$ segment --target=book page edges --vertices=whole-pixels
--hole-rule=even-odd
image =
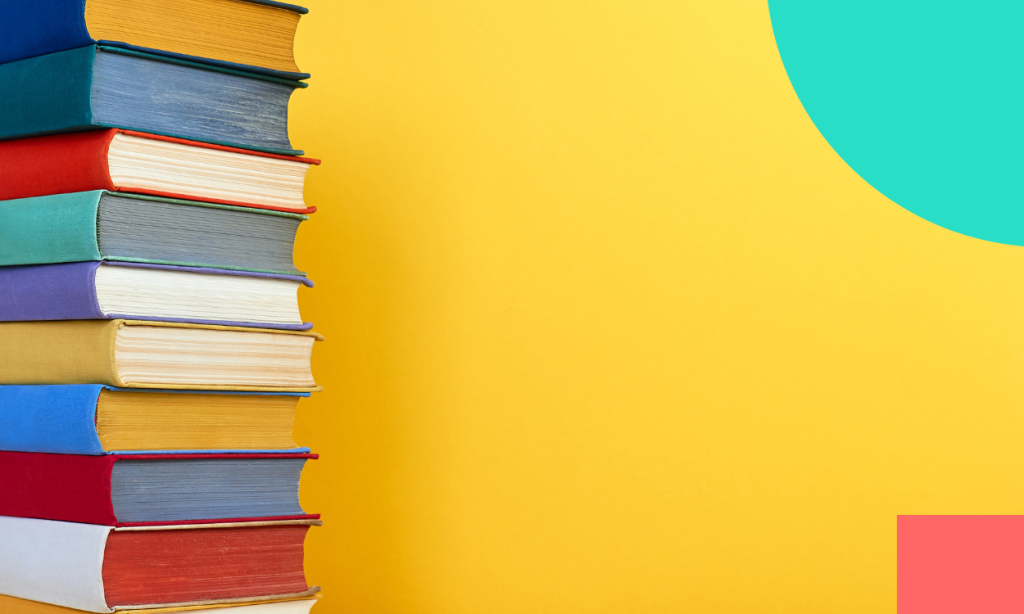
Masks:
[[[160,321],[148,321],[140,320],[120,319],[111,321],[118,324],[118,329],[122,326],[142,326],[176,328],[188,328],[244,332],[252,332],[313,337],[317,341],[323,341],[324,337],[318,333],[310,331],[299,331],[246,327],[229,326],[206,324],[184,323]]]
[[[114,190],[100,190],[101,194],[112,194],[120,197],[182,205],[209,208],[229,210],[297,219],[304,221],[310,219],[306,215],[289,210],[281,211],[248,205],[235,205],[190,199],[144,194],[138,191],[134,192]],[[47,197],[35,197],[39,198],[49,198]]]
[[[203,142],[171,136],[114,127],[110,130],[130,136],[155,140],[159,140],[191,146],[249,155],[301,162],[312,165],[321,165],[321,160],[312,158],[283,154],[278,154],[260,150],[246,149],[209,142]]]
[[[112,527],[112,530],[120,532],[129,531],[157,531],[203,529],[248,528],[274,526],[322,526],[323,522],[317,513],[316,518],[309,518],[289,520],[252,520],[240,522],[213,522],[202,524],[181,524],[130,526],[122,526]]]
[[[322,589],[318,586],[314,586],[300,593],[254,597],[246,597],[230,599],[212,600],[166,604],[154,604],[123,606],[116,606],[113,611],[135,612],[155,609],[180,608],[193,608],[201,606],[234,605],[240,605],[249,603],[258,598],[262,600],[276,601],[278,602],[296,600],[317,595]]]
[[[120,388],[128,388],[134,390],[152,389],[157,390],[182,391],[190,391],[257,392],[270,392],[303,393],[322,392],[323,386],[307,387],[274,387],[207,385],[186,384],[178,385],[162,383],[149,384],[145,383],[138,384],[131,383],[129,384],[115,384]]]
[[[205,201],[192,201],[197,203],[202,202],[239,208],[268,211],[282,213],[289,213],[301,215],[307,215],[316,212],[316,207],[308,207],[305,209],[290,209],[282,207],[276,207],[268,205],[254,204],[237,201],[214,199],[207,198]],[[132,193],[177,200],[189,200],[190,195],[155,190],[151,190],[133,187],[124,189],[124,193]],[[110,191],[121,193],[122,188],[114,187]]]
[[[74,609],[42,602],[23,599],[4,595],[0,595],[0,612],[7,614],[81,614],[81,610]],[[191,612],[214,609],[224,609],[224,605],[212,604],[214,605],[201,605],[170,607],[160,607],[142,610],[134,610],[132,614],[171,614],[181,612]],[[250,600],[230,605],[229,607],[251,606],[286,602],[291,601],[316,601],[322,596],[321,592],[309,597],[295,598]]]
[[[230,67],[230,63],[202,58],[180,54],[163,52],[155,53],[143,47],[122,44],[113,46],[107,45],[101,40],[95,44],[96,49],[100,51],[137,57],[148,60],[173,64],[206,71],[215,72],[275,83],[298,89],[304,89],[310,87],[307,83],[291,78],[284,78],[261,71],[254,71],[244,68]]]

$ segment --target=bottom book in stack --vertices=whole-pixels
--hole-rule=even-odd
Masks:
[[[321,524],[320,520],[306,520],[160,526],[123,528],[28,518],[0,517],[0,593],[21,600],[9,602],[15,607],[1,611],[58,612],[52,606],[90,612],[107,613],[120,610],[170,612],[219,606],[223,608],[248,607],[229,614],[307,614],[320,588],[306,585],[303,563],[303,543],[308,527]]]
[[[269,601],[224,605],[167,607],[126,610],[134,614],[168,614],[176,612],[194,612],[198,614],[309,614],[312,607],[317,601],[319,594],[312,597],[286,601]],[[7,614],[81,614],[81,611],[65,607],[0,595],[0,612]]]

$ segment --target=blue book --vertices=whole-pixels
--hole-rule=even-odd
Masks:
[[[305,79],[311,75],[298,71],[293,52],[294,40],[300,17],[308,12],[306,8],[271,0],[76,0],[1,0],[0,5],[0,64],[98,43],[294,80]]]
[[[310,449],[297,447],[292,438],[292,426],[299,398],[308,397],[308,393],[205,392],[122,389],[101,385],[46,385],[40,386],[0,386],[0,451],[87,455],[107,455],[207,453],[308,453]]]
[[[115,47],[93,45],[0,65],[0,140],[104,128],[118,128],[290,156],[303,154],[290,144],[287,127],[289,97],[295,89],[306,85],[302,83]]]

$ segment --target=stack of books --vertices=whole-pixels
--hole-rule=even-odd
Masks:
[[[314,161],[291,147],[287,129],[288,99],[309,75],[299,72],[291,50],[303,8],[266,0],[6,0],[0,3],[0,613],[15,614],[129,611],[143,613],[208,610],[221,614],[308,614],[319,593],[304,578],[303,545],[308,529],[322,522],[299,505],[300,473],[314,455],[291,439],[298,400],[317,390],[309,362],[318,337],[299,315],[298,291],[312,284],[292,261],[296,230],[313,210],[302,200],[305,175]]]

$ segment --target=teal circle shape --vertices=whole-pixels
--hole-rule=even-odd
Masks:
[[[1024,104],[1024,0],[956,2],[936,0],[768,0],[772,25],[780,53],[792,84],[808,114],[826,140],[854,171],[888,198],[917,215],[947,229],[981,239],[1005,244],[1024,245],[1024,198],[1021,190]]]

